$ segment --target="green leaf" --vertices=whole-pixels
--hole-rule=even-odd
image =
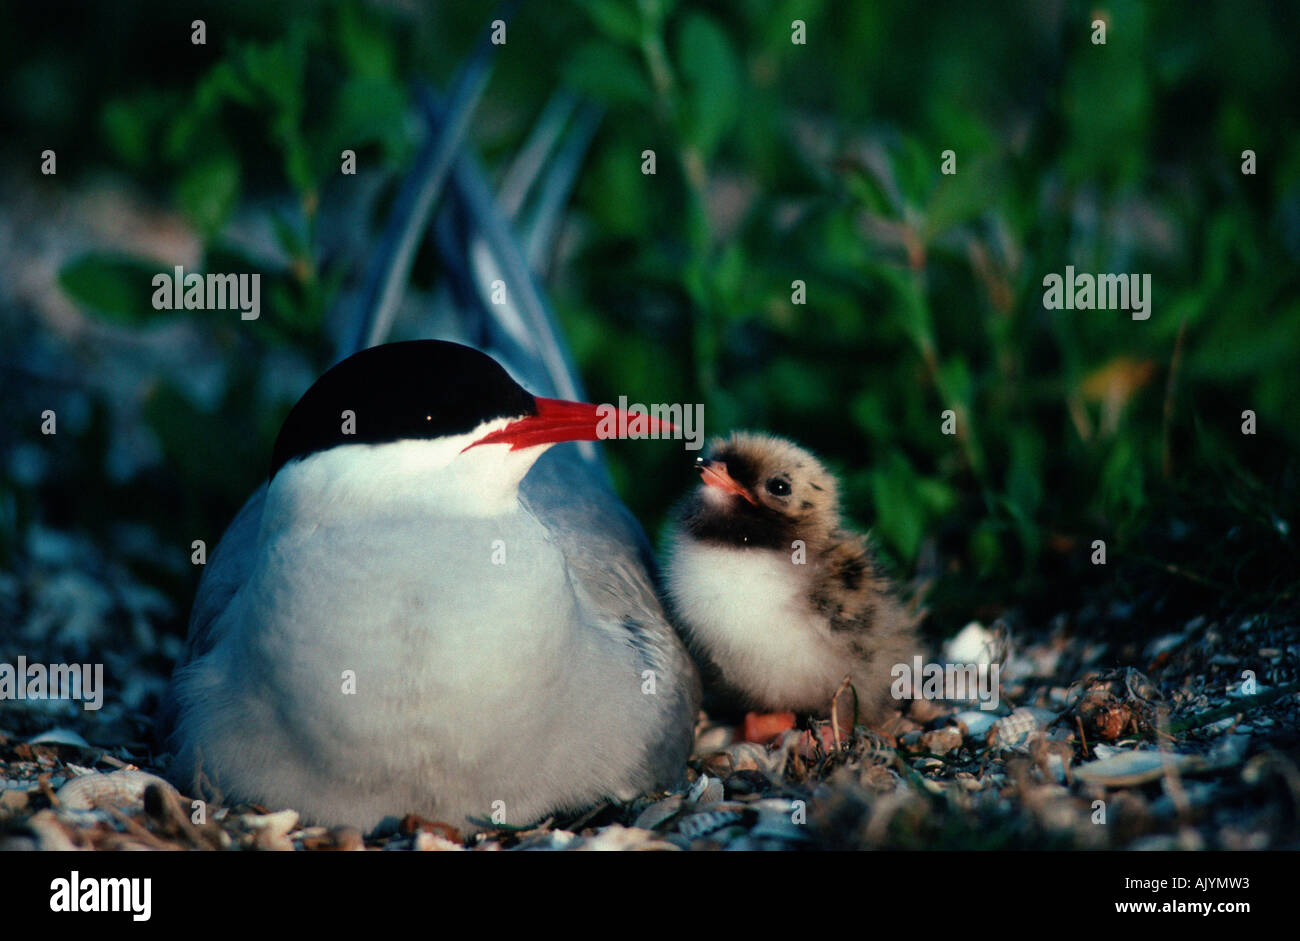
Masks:
[[[960,353],[955,353],[939,366],[938,385],[947,405],[970,406],[972,393],[972,378],[964,357]]]
[[[677,0],[636,0],[637,5],[650,28],[657,29],[671,16],[677,6]]]
[[[1003,553],[1002,543],[999,533],[1000,527],[993,520],[983,520],[972,531],[968,541],[968,551],[975,565],[977,574],[982,577],[990,576],[1001,568]]]
[[[881,391],[874,389],[864,389],[853,400],[850,411],[858,428],[873,442],[891,441],[896,430],[890,419],[885,395]]]
[[[855,201],[871,214],[891,219],[897,219],[899,215],[895,202],[886,191],[883,183],[873,168],[851,166],[843,172],[844,185]]]
[[[580,5],[586,14],[606,38],[631,45],[639,43],[642,29],[641,20],[638,14],[626,0],[580,0]]]
[[[309,256],[310,248],[307,235],[288,217],[283,213],[273,210],[270,214],[270,220],[278,242],[284,253],[292,258],[303,258]]]
[[[928,510],[931,517],[940,517],[948,514],[954,510],[958,501],[956,491],[949,485],[937,479],[921,477],[915,479],[915,488],[918,499]]]
[[[740,242],[734,240],[723,252],[713,270],[714,283],[718,294],[724,303],[726,312],[734,316],[749,313],[741,302],[741,293],[744,288],[747,269],[744,252]]]
[[[650,104],[654,96],[641,70],[630,56],[620,49],[604,42],[591,42],[580,47],[564,66],[564,80],[576,90],[609,104]]]
[[[150,91],[129,97],[111,100],[104,106],[101,119],[104,135],[109,146],[118,158],[132,170],[141,171],[151,166],[158,157],[159,143],[163,128],[167,126],[179,107],[177,96],[171,93]]]
[[[237,200],[240,183],[240,168],[237,158],[231,152],[217,152],[190,166],[177,183],[175,196],[180,207],[207,238],[217,232],[233,210]]]
[[[1042,503],[1043,491],[1041,478],[1044,466],[1044,449],[1042,440],[1037,432],[1029,428],[1020,428],[1012,433],[1009,463],[1006,480],[1007,497],[1017,510],[1027,516],[1035,515]]]
[[[895,308],[902,328],[920,350],[933,348],[934,340],[933,322],[922,284],[915,273],[892,265],[881,265],[872,270],[891,286],[895,293],[897,302]]]
[[[250,86],[255,89],[284,116],[295,116],[302,113],[305,51],[302,41],[296,37],[290,40],[266,44],[249,44],[242,49],[242,74]]]
[[[581,186],[589,198],[584,199],[584,203],[607,239],[641,236],[649,225],[651,201],[646,196],[647,180],[655,179],[641,174],[639,157],[635,159],[615,148],[609,148],[597,153],[588,168],[584,171]],[[675,282],[677,269],[672,267],[672,276]]]
[[[905,204],[912,207],[924,205],[939,175],[939,154],[909,135],[904,135],[901,147],[894,149],[889,156],[895,184]]]
[[[255,95],[228,60],[215,65],[198,83],[190,102],[180,109],[167,129],[163,142],[163,151],[167,160],[173,162],[186,162],[209,149],[211,140],[223,136],[220,127],[222,106],[229,101],[251,107],[255,102]]]
[[[956,175],[942,176],[931,192],[925,210],[924,236],[927,242],[977,217],[988,209],[992,194],[998,191],[997,179],[989,170],[989,163],[970,159],[968,167],[960,167]]]
[[[1104,460],[1099,483],[1099,494],[1105,511],[1119,518],[1130,518],[1140,510],[1145,502],[1145,472],[1140,451],[1130,438],[1118,437]]]
[[[391,41],[382,29],[376,27],[372,19],[362,15],[354,4],[346,3],[339,7],[338,27],[336,33],[339,47],[349,71],[354,77],[368,79],[391,79],[395,74],[394,50]]]
[[[379,144],[388,159],[393,160],[406,151],[407,139],[405,115],[408,101],[406,90],[396,82],[385,79],[351,77],[343,85],[334,104],[334,119],[331,123],[331,152],[328,156],[336,173],[339,155],[343,149],[359,150],[368,144]]]
[[[882,466],[871,472],[871,489],[876,518],[874,530],[895,549],[900,558],[909,562],[914,558],[924,533],[925,520],[923,503],[915,487],[916,473],[907,460],[898,453],[892,453]]]
[[[157,274],[170,272],[166,265],[128,256],[110,253],[90,253],[78,257],[64,265],[58,276],[60,287],[76,303],[114,322],[131,325],[139,324],[161,312],[152,306],[153,289],[152,280]]]
[[[741,69],[728,37],[715,21],[702,13],[691,13],[685,17],[681,28],[678,49],[679,67],[686,90],[686,113],[688,137],[699,149],[707,163],[723,138],[730,132],[738,117],[741,86]]]

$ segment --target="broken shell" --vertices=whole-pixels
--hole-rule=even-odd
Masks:
[[[69,729],[57,728],[42,733],[28,740],[28,744],[47,744],[72,746],[88,749],[92,746],[78,733]]]
[[[754,839],[772,839],[787,842],[805,842],[811,839],[806,826],[794,823],[790,814],[782,813],[762,813],[760,817],[758,823],[749,830],[748,836]]]
[[[987,741],[991,747],[1001,749],[1014,749],[1023,746],[1031,733],[1039,729],[1039,722],[1033,713],[1023,708],[1018,708],[1009,715],[996,721],[988,732]]]
[[[635,829],[653,830],[665,823],[681,811],[684,802],[682,797],[674,795],[663,800],[653,803],[640,812],[634,824]]]
[[[780,797],[770,797],[754,801],[747,806],[762,814],[777,814],[789,817],[793,815],[796,809],[796,802],[788,798]],[[806,806],[806,802],[800,799],[799,804]]]
[[[732,772],[760,770],[767,771],[775,770],[765,747],[747,741],[730,745],[725,751],[732,757]]]
[[[1049,773],[1054,777],[1057,782],[1064,783],[1066,780],[1067,759],[1059,753],[1049,753],[1046,759],[1046,767]]]
[[[732,824],[737,823],[743,819],[743,815],[738,812],[724,811],[706,811],[701,813],[697,813],[683,819],[678,826],[678,832],[691,841],[715,832]]]
[[[567,830],[557,830],[549,831],[537,829],[522,835],[519,844],[512,849],[516,851],[557,851],[580,847],[583,841],[574,832]],[[501,845],[496,841],[487,841],[481,848],[490,851],[501,850]]]
[[[678,848],[659,838],[656,834],[644,829],[624,827],[618,824],[612,824],[603,828],[592,836],[584,837],[571,848],[581,851],[659,850],[674,850]]]
[[[275,813],[260,815],[245,815],[239,819],[245,828],[254,832],[254,845],[260,849],[283,851],[291,851],[294,846],[287,836],[296,826],[299,814],[293,810],[284,810]]]
[[[441,836],[426,830],[421,830],[416,833],[413,848],[417,851],[427,852],[432,851],[462,851],[463,847]]]
[[[350,826],[339,826],[329,831],[329,837],[338,851],[365,851],[364,836],[358,828]]]
[[[1196,768],[1204,763],[1198,756],[1147,749],[1129,751],[1080,765],[1074,771],[1075,777],[1085,782],[1110,787],[1131,787],[1159,779],[1166,773],[1166,767],[1182,772]]]
[[[1028,706],[1023,709],[1035,717],[1039,724],[1040,728],[1046,728],[1056,722],[1059,716],[1059,711],[1033,706]]]
[[[695,749],[695,754],[705,754],[725,749],[735,741],[735,728],[723,725],[707,725],[699,729],[696,734]]]
[[[28,790],[14,788],[0,789],[0,819],[27,809],[30,799]]]
[[[961,722],[966,728],[968,736],[982,742],[985,738],[989,730],[998,719],[996,715],[988,711],[969,710],[958,713],[954,718]]]
[[[56,793],[61,808],[69,810],[88,810],[109,806],[134,810],[143,808],[144,792],[149,785],[156,785],[176,796],[175,788],[163,779],[155,775],[136,770],[95,773],[80,776],[67,781]]]
[[[994,662],[994,653],[996,645],[996,635],[977,621],[972,621],[956,635],[943,645],[943,655],[946,662],[968,664],[989,664]]]
[[[734,770],[734,758],[725,750],[720,750],[712,753],[702,758],[700,769],[702,773],[715,777],[724,778]]]
[[[892,741],[881,735],[870,730],[864,730],[865,734],[859,739],[861,746],[860,760],[867,764],[880,764],[885,765],[892,764],[896,755],[895,747]]]
[[[702,774],[692,786],[687,798],[688,802],[702,806],[719,802],[724,798],[724,788],[721,779]]]
[[[32,816],[27,822],[26,827],[36,835],[38,848],[43,851],[71,851],[79,848],[71,839],[67,830],[52,810],[43,809]]]
[[[961,730],[955,727],[947,727],[935,731],[924,733],[921,737],[922,749],[936,755],[944,755],[957,750],[962,746],[963,738]]]
[[[1182,633],[1172,633],[1155,638],[1146,647],[1143,653],[1143,659],[1149,663],[1157,659],[1160,655],[1173,650],[1182,644],[1187,636]]]
[[[779,769],[778,764],[768,752],[767,748],[752,742],[737,742],[704,757],[701,762],[701,771],[711,776],[724,779],[735,772],[744,771],[764,771],[776,773]]]

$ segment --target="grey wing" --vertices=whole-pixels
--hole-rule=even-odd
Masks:
[[[665,614],[658,591],[656,566],[648,541],[638,522],[608,486],[603,468],[591,464],[573,444],[558,445],[540,458],[523,481],[520,498],[527,509],[547,527],[564,556],[577,594],[597,622],[632,647],[656,677],[663,735],[650,743],[650,759],[667,787],[680,774],[690,750],[694,724],[700,701],[700,684],[697,669]]]
[[[186,664],[210,651],[219,640],[215,625],[241,586],[247,581],[255,561],[255,551],[267,487],[264,483],[246,502],[235,517],[208,558],[199,583],[191,613],[185,646],[174,668],[172,681],[162,699],[156,719],[156,740],[163,745],[175,726],[178,704],[175,698],[175,674]]]

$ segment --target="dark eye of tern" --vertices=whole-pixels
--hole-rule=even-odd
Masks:
[[[767,492],[775,496],[788,496],[791,492],[791,488],[789,482],[781,478],[771,478],[766,483],[766,488]]]

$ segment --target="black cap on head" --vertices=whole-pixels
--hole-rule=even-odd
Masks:
[[[288,462],[341,445],[385,443],[408,439],[431,439],[468,432],[483,422],[498,418],[537,414],[536,401],[494,359],[475,349],[447,341],[421,340],[386,344],[361,351],[329,369],[303,395],[286,418],[275,443],[270,471],[271,478]],[[344,434],[345,410],[355,414],[355,434]]]

